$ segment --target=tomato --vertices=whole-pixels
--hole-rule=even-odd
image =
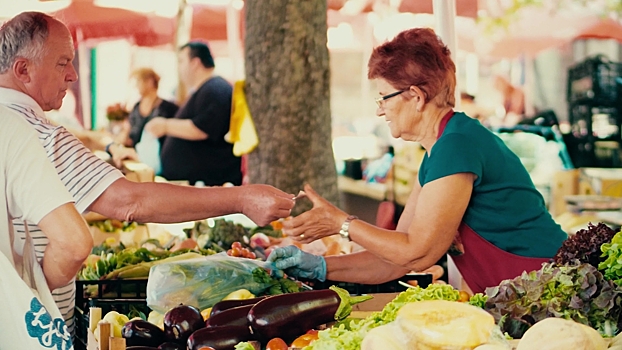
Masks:
[[[470,296],[468,292],[464,291],[460,291],[459,293],[459,297],[458,301],[463,302],[468,302],[470,300]]]
[[[213,347],[207,346],[206,347],[202,347],[197,350],[215,350]]]
[[[318,339],[318,334],[311,334],[307,333],[302,335],[297,338],[292,342],[291,347],[298,348],[303,348],[307,346],[312,342],[317,339]]]
[[[231,245],[231,248],[237,248],[241,249],[242,247],[241,243],[239,241],[235,241],[237,242],[233,242]]]
[[[268,342],[266,346],[266,350],[288,350],[288,347],[284,340],[280,338],[273,338]]]

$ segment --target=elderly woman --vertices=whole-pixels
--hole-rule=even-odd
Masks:
[[[465,281],[473,292],[481,292],[487,287],[494,286],[504,279],[515,277],[523,271],[539,269],[542,263],[552,258],[566,236],[547,211],[542,196],[535,188],[519,158],[508,149],[500,139],[474,119],[453,110],[456,81],[455,68],[448,49],[430,29],[417,28],[402,32],[392,40],[374,49],[368,64],[368,77],[376,81],[379,93],[377,115],[385,117],[393,136],[420,143],[427,151],[418,174],[418,180],[408,200],[395,231],[378,228],[342,211],[322,198],[307,185],[304,189],[314,206],[311,210],[283,223],[283,229],[286,234],[306,243],[331,235],[338,234],[361,245],[366,250],[348,255],[321,257],[305,253],[292,246],[277,249],[267,259],[291,275],[305,278],[375,284],[398,278],[410,271],[422,271],[433,265],[448,251],[456,253],[453,258]]]
[[[158,96],[158,89],[160,77],[155,71],[150,68],[139,68],[132,73],[132,77],[136,79],[136,87],[141,97],[140,101],[136,103],[129,115],[129,128],[125,129],[121,136],[116,141],[128,147],[134,147],[140,142],[144,127],[147,122],[156,117],[173,118],[179,107],[173,103],[163,99]],[[163,143],[163,138],[161,138],[159,143]]]

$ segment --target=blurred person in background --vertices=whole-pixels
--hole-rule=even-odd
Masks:
[[[180,78],[191,95],[173,119],[155,118],[145,125],[145,129],[156,137],[167,137],[161,149],[161,175],[168,180],[188,180],[192,185],[199,181],[208,186],[220,186],[228,182],[234,185],[242,185],[241,158],[233,155],[233,144],[225,141],[224,136],[228,133],[230,125],[233,87],[226,80],[214,74],[215,65],[209,47],[203,42],[190,42],[181,47],[178,57]]]
[[[498,75],[494,77],[493,87],[501,93],[502,97],[502,103],[505,113],[501,121],[501,126],[510,127],[515,126],[523,120],[525,116],[525,95],[522,89],[513,85],[505,78],[502,76]]]
[[[137,89],[140,95],[140,99],[134,106],[129,115],[129,124],[125,124],[124,128],[117,137],[115,141],[127,147],[135,147],[141,140],[145,124],[156,117],[169,118],[173,118],[179,107],[175,104],[159,97],[158,92],[160,77],[152,68],[139,68],[132,72],[131,76],[135,79]],[[163,137],[159,139],[161,145],[164,139]]]
[[[176,223],[198,220],[240,212],[262,227],[272,221],[289,215],[294,205],[294,196],[267,185],[257,184],[228,188],[216,187],[200,188],[153,182],[138,183],[127,180],[120,171],[91,153],[78,139],[63,127],[51,124],[46,118],[44,112],[61,107],[63,98],[70,85],[79,79],[72,63],[75,50],[70,32],[62,22],[46,14],[37,12],[24,12],[5,22],[0,28],[0,47],[4,47],[0,54],[0,105],[10,109],[20,116],[36,131],[40,145],[44,148],[61,181],[74,199],[76,208],[82,213],[90,211],[121,221],[144,223]],[[53,294],[71,332],[73,326],[73,317],[75,297],[75,283],[71,282],[55,290]],[[45,260],[48,238],[33,222],[13,221],[17,237],[24,241],[26,225],[33,239],[37,258]],[[70,244],[77,245],[78,236]]]
[[[324,257],[306,253],[293,246],[275,249],[267,259],[292,276],[315,279],[370,284],[378,284],[400,278],[410,271],[424,271],[436,263],[445,254],[450,253],[464,280],[473,292],[483,292],[485,288],[498,285],[502,280],[516,277],[524,271],[538,270],[553,257],[567,236],[553,220],[546,208],[544,200],[520,160],[501,139],[474,119],[461,112],[454,112],[456,77],[455,65],[447,48],[431,29],[415,28],[400,33],[394,39],[375,48],[368,62],[368,78],[376,81],[379,93],[376,114],[389,122],[392,136],[411,142],[419,142],[426,151],[418,172],[418,177],[395,230],[379,228],[346,213],[319,196],[309,185],[304,186],[306,194],[313,204],[313,209],[283,222],[283,232],[303,243],[308,243],[324,237],[339,234],[363,247],[364,251],[344,255]]]

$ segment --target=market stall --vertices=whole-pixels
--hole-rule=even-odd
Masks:
[[[251,243],[241,248],[240,241],[233,242],[229,253],[214,254],[203,249],[147,262],[151,271],[143,299],[149,306],[150,313],[113,311],[105,308],[126,303],[127,299],[108,299],[108,306],[93,295],[112,293],[98,281],[98,289],[90,298],[91,306],[82,313],[85,339],[90,339],[90,350],[111,344],[115,338],[123,338],[126,346],[146,346],[139,349],[210,349],[427,349],[591,349],[618,349],[622,343],[618,326],[622,308],[620,265],[622,235],[601,223],[580,231],[566,240],[552,261],[536,271],[526,272],[474,296],[445,284],[415,286],[406,284],[403,290],[386,293],[354,293],[334,285],[329,288],[312,290],[302,282],[272,276],[262,258],[253,257]],[[222,219],[215,221],[212,230],[242,231],[242,227]],[[107,273],[105,278],[139,270],[144,274],[143,263]],[[127,250],[112,254],[120,261],[126,261]],[[102,329],[113,337],[101,342]],[[148,250],[138,248],[131,259],[135,259],[141,250],[148,255]],[[188,231],[201,230],[202,223],[198,223]],[[273,234],[279,229],[272,227],[263,232]],[[221,245],[213,241],[209,245],[215,249]],[[255,228],[254,241],[258,232],[267,228]],[[86,268],[81,276],[94,272]],[[166,254],[156,250],[150,254]],[[185,279],[178,278],[180,270]],[[112,261],[109,257],[98,261]]]

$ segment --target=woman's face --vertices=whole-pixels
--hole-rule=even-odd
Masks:
[[[406,91],[380,101],[376,112],[377,116],[384,116],[390,128],[391,135],[396,138],[401,138],[405,140],[412,140],[416,139],[417,133],[417,126],[421,119],[421,113],[416,111],[416,101],[411,90]],[[376,80],[377,89],[379,93],[378,98],[401,91],[394,87],[385,80],[381,78]]]
[[[144,79],[140,78],[136,79],[136,86],[138,91],[141,96],[145,96],[146,95],[150,92],[156,89],[155,88],[152,78],[151,80],[150,78]]]

